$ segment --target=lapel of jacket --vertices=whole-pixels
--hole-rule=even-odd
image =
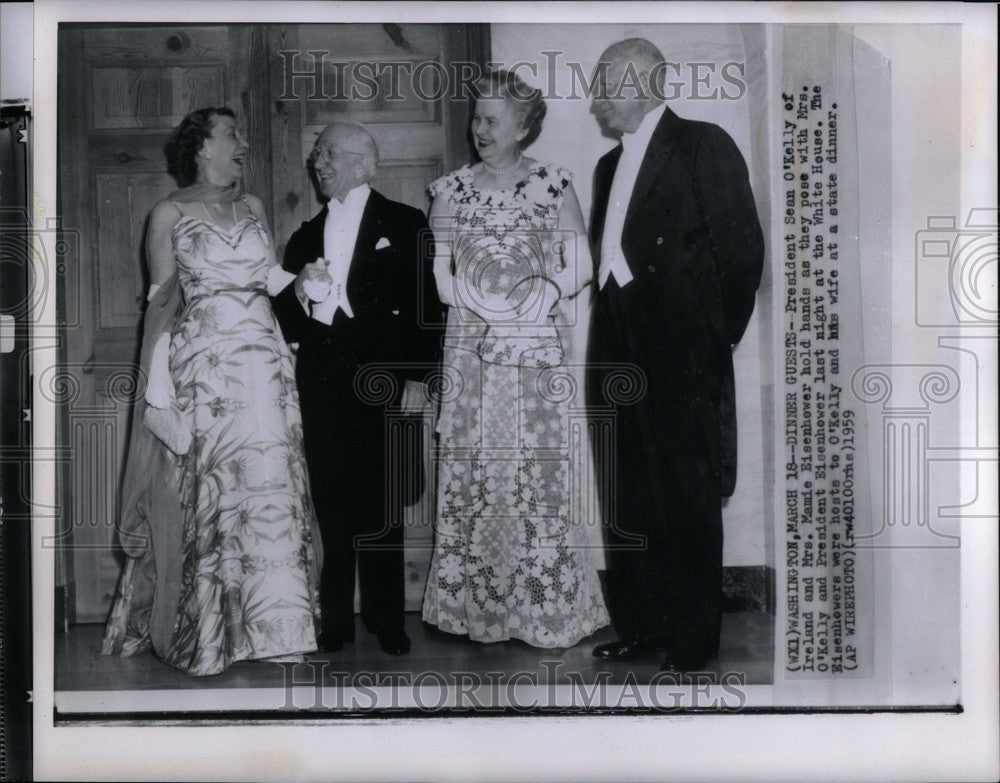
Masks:
[[[385,198],[376,191],[372,189],[363,212],[353,253],[347,284],[348,294],[357,290],[371,271],[368,267],[378,238],[385,235],[384,229],[385,219]]]
[[[306,255],[299,264],[299,270],[292,270],[297,273],[305,264],[313,262],[316,258],[324,256],[324,230],[328,209],[324,205],[320,212],[310,220],[304,223],[301,229],[303,233],[303,245]]]
[[[626,215],[626,226],[630,223],[636,211],[645,200],[648,193],[663,171],[674,147],[681,119],[667,107],[650,140],[633,189]]]
[[[595,182],[595,193],[593,203],[593,212],[591,222],[591,235],[593,247],[599,251],[603,233],[611,187],[620,157],[623,150],[621,143],[608,153],[606,166],[601,167],[601,171]]]

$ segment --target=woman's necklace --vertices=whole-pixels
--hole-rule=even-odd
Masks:
[[[222,226],[214,219],[209,211],[205,202],[198,202],[201,203],[205,212],[208,217],[210,222],[214,225],[221,228]],[[231,201],[231,205],[233,217],[233,225],[235,225],[237,221],[236,212],[235,201]]]
[[[508,174],[519,168],[523,160],[523,155],[519,153],[515,162],[509,166],[500,168],[491,166],[484,159],[482,162],[485,169],[490,173],[494,175],[499,175]]]

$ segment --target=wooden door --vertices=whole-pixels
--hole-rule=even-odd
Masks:
[[[400,102],[311,100],[305,95],[283,99],[287,51],[329,51],[325,67],[336,73],[344,61],[432,58],[443,64],[462,59],[486,60],[482,26],[365,24],[361,25],[61,26],[59,36],[59,197],[62,225],[79,239],[68,244],[61,294],[66,320],[63,367],[38,381],[52,388],[62,406],[63,441],[70,453],[61,477],[65,489],[62,531],[55,541],[66,576],[67,611],[71,622],[102,622],[106,617],[121,566],[114,530],[135,377],[139,331],[147,282],[142,243],[151,206],[177,187],[167,173],[163,147],[183,115],[198,107],[227,105],[234,109],[251,145],[244,186],[264,200],[280,253],[292,232],[320,208],[303,162],[316,136],[331,119],[345,115],[369,124],[380,144],[381,158],[375,186],[391,198],[426,208],[426,186],[434,177],[466,161],[467,100],[424,101],[404,88]],[[408,514],[408,607],[418,606],[429,549],[430,494]]]
[[[147,217],[153,205],[177,187],[166,171],[164,145],[184,114],[198,107],[230,105],[251,126],[261,115],[260,96],[251,86],[253,55],[263,58],[263,31],[245,26],[61,27],[59,38],[60,205],[64,228],[77,233],[78,241],[70,244],[64,293],[67,312],[77,314],[67,320],[63,390],[65,439],[70,451],[63,534],[58,545],[72,554],[69,602],[79,622],[104,621],[121,566],[114,553],[114,526],[135,375],[139,329],[147,286],[143,247]],[[269,188],[270,166],[266,150],[255,150],[248,165],[247,184],[262,190]]]

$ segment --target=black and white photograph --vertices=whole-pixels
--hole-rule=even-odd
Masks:
[[[5,683],[4,748],[18,735],[7,715],[33,724],[27,775],[40,779],[832,779],[995,779],[997,770],[997,380],[996,9],[948,3],[896,9],[880,5],[190,2],[3,3],[3,433],[4,595],[25,597],[19,627],[4,622],[5,668],[30,662],[30,673]],[[27,59],[11,69],[14,41]]]

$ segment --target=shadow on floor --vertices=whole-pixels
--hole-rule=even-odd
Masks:
[[[337,653],[314,653],[308,660],[325,665],[326,673],[406,673],[413,677],[425,672],[445,674],[459,672],[507,679],[521,672],[536,672],[542,677],[554,671],[591,683],[599,677],[610,683],[634,682],[647,683],[659,670],[661,655],[655,654],[629,662],[605,662],[591,656],[592,646],[615,638],[614,630],[608,626],[569,649],[544,650],[516,641],[482,644],[438,631],[422,623],[417,613],[408,613],[405,627],[413,642],[410,654],[398,657],[385,655],[358,620],[355,641]],[[263,662],[239,662],[216,676],[193,678],[161,662],[148,652],[129,658],[99,656],[103,626],[83,624],[55,637],[55,691],[123,691],[283,687],[287,673],[282,665]],[[723,614],[720,655],[707,669],[718,676],[736,672],[747,685],[772,683],[774,617],[760,611]]]

